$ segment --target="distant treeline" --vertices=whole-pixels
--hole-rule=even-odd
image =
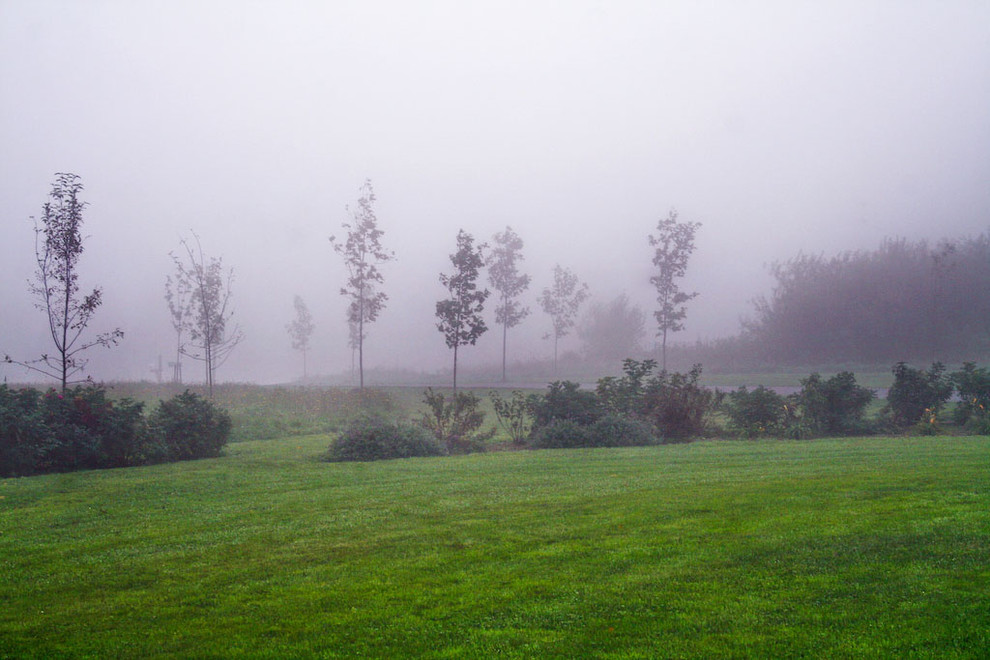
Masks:
[[[726,370],[781,365],[842,364],[876,364],[913,360],[957,362],[975,355],[984,358],[990,353],[990,235],[983,233],[976,237],[941,242],[934,246],[924,241],[887,240],[876,250],[847,252],[831,258],[804,254],[771,267],[777,282],[771,296],[758,298],[754,318],[745,322],[743,332],[736,337],[680,349],[685,356]]]

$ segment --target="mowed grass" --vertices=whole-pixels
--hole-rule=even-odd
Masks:
[[[0,657],[403,657],[916,657],[986,657],[990,650],[990,438],[879,438],[784,442],[713,442],[631,449],[493,453],[441,459],[411,459],[370,464],[328,464],[316,460],[329,442],[328,436],[234,443],[223,458],[181,464],[0,480]]]

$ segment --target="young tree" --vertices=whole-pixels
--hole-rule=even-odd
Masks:
[[[518,325],[529,313],[529,308],[520,304],[517,297],[529,287],[530,276],[518,272],[517,262],[523,259],[521,252],[524,245],[522,239],[507,226],[505,231],[494,235],[494,246],[487,259],[489,280],[498,297],[498,303],[495,309],[496,322],[502,324],[502,381],[506,382],[506,363],[507,329]]]
[[[216,370],[225,363],[230,354],[244,337],[238,325],[233,324],[232,293],[233,269],[224,276],[222,259],[205,257],[198,237],[194,232],[195,248],[186,238],[180,241],[185,253],[184,259],[170,252],[176,268],[175,278],[169,277],[166,284],[167,299],[181,302],[182,331],[189,333],[190,343],[182,343],[181,354],[204,362],[206,382],[209,395],[212,399]]]
[[[378,223],[373,207],[376,197],[370,180],[366,180],[361,189],[357,210],[352,212],[353,223],[343,223],[342,227],[347,231],[346,241],[341,242],[334,236],[329,237],[333,248],[343,259],[349,274],[346,285],[340,289],[340,294],[350,299],[347,314],[348,322],[357,325],[357,336],[360,389],[364,388],[363,361],[363,343],[366,336],[365,324],[374,322],[384,307],[389,296],[375,288],[385,281],[378,266],[394,259],[394,253],[383,248],[380,242],[384,232],[378,228]]]
[[[309,346],[310,339],[315,327],[310,313],[306,305],[301,296],[296,295],[294,299],[294,305],[296,316],[294,320],[285,326],[292,340],[292,348],[301,352],[303,360],[303,378],[307,378],[307,363],[306,359]]]
[[[583,303],[589,296],[587,283],[580,282],[577,276],[572,271],[557,264],[554,268],[554,284],[552,288],[544,288],[539,300],[542,310],[551,317],[554,329],[553,337],[554,341],[553,371],[556,375],[557,365],[558,341],[566,335],[574,325],[577,313]]]
[[[440,273],[439,280],[448,290],[450,298],[436,302],[437,329],[444,334],[446,345],[454,351],[453,375],[453,388],[456,393],[457,377],[458,348],[463,345],[473,345],[487,329],[482,314],[489,290],[477,290],[477,281],[480,269],[485,265],[482,253],[483,245],[474,246],[474,239],[472,235],[460,230],[457,236],[457,251],[449,256],[455,271],[450,275]]]
[[[177,384],[182,384],[182,352],[183,344],[182,340],[184,328],[189,325],[188,317],[190,312],[189,302],[187,299],[189,291],[180,287],[170,274],[166,279],[166,287],[165,298],[169,309],[171,321],[176,335],[176,354],[175,361],[171,363],[172,369],[172,383]]]
[[[98,287],[87,295],[80,296],[77,266],[84,247],[81,229],[86,203],[79,200],[79,193],[84,189],[79,176],[71,173],[58,173],[49,196],[49,201],[44,204],[40,227],[35,221],[37,270],[35,274],[36,282],[29,282],[29,289],[37,298],[36,307],[47,314],[50,335],[57,352],[53,355],[44,354],[40,359],[20,362],[5,355],[5,362],[18,364],[40,374],[58,379],[64,393],[72,376],[82,371],[88,362],[79,355],[93,346],[113,347],[123,338],[124,332],[118,328],[89,339],[82,337],[102,301],[102,290]]]
[[[701,223],[679,222],[676,210],[671,210],[666,218],[659,220],[657,228],[657,235],[649,235],[649,243],[654,249],[653,264],[657,272],[649,279],[656,289],[659,308],[654,314],[658,324],[657,336],[661,337],[661,368],[666,371],[666,353],[668,332],[677,332],[684,328],[683,320],[686,316],[685,303],[696,297],[698,292],[686,293],[680,291],[677,280],[684,277],[689,259],[695,248],[694,241],[696,232]]]

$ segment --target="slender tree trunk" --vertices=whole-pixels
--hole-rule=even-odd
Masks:
[[[555,332],[554,339],[554,343],[553,366],[553,374],[556,378],[557,372],[557,356],[558,340],[558,336]]]
[[[181,382],[181,350],[182,346],[181,337],[181,331],[177,331],[177,341],[176,360],[173,369],[173,383],[180,384]]]
[[[453,390],[456,395],[457,389],[457,365],[458,351],[458,347],[455,343],[454,350],[453,377]]]
[[[503,321],[503,329],[502,346],[503,350],[502,355],[502,381],[504,384],[507,380],[506,373],[506,363],[507,331],[507,324]]]
[[[359,388],[362,392],[364,388],[363,365],[363,344],[364,300],[363,286],[359,302],[359,318],[358,325],[359,329],[358,346],[359,370]]]
[[[661,353],[661,363],[662,371],[666,372],[667,368],[667,330],[665,327],[662,332]]]
[[[67,270],[65,281],[65,296],[62,323],[62,340],[59,347],[61,359],[61,390],[64,395],[67,389],[68,366],[67,345],[67,337],[69,322],[69,309],[71,301],[71,286],[73,279],[71,271]]]
[[[303,380],[305,381],[307,378],[307,358],[306,353],[307,353],[306,349],[302,349],[303,367]]]

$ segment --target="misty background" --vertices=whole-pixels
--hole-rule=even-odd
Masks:
[[[648,236],[672,207],[683,221],[702,223],[683,289],[701,294],[689,304],[686,328],[672,340],[689,342],[733,335],[774,281],[766,265],[795,256],[876,247],[886,236],[933,240],[976,234],[990,228],[990,2],[909,2],[167,2],[0,0],[0,352],[26,361],[50,350],[46,322],[26,288],[35,271],[32,216],[40,216],[56,172],[75,172],[84,184],[86,250],[81,259],[82,289],[102,286],[104,303],[91,325],[92,333],[122,327],[126,337],[117,349],[90,349],[88,374],[98,379],[154,379],[153,365],[174,358],[174,334],[163,295],[180,239],[196,231],[206,253],[233,267],[235,311],[246,338],[216,375],[222,381],[285,382],[301,376],[302,362],[285,330],[298,293],[315,317],[309,374],[348,371],[351,363],[342,286],[346,270],[327,239],[341,233],[366,177],[373,181],[383,242],[398,258],[383,268],[389,305],[367,332],[365,367],[448,370],[452,357],[435,325],[434,308],[460,227],[483,242],[509,224],[523,239],[531,316],[509,332],[509,361],[551,357],[550,321],[535,301],[558,262],[589,283],[594,301],[605,302],[624,292],[650,315],[654,308]],[[489,333],[459,355],[465,367],[498,362],[502,343],[490,298]],[[29,378],[22,368],[0,364],[0,377],[15,381]],[[186,381],[202,380],[201,364],[185,360]],[[573,332],[560,349],[580,346]]]

